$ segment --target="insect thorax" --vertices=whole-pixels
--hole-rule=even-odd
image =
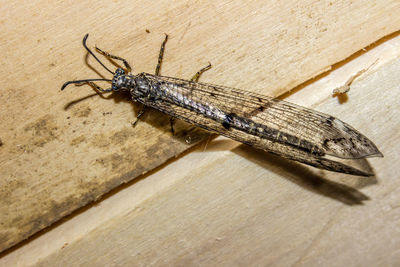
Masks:
[[[146,98],[150,97],[151,93],[151,85],[150,83],[143,74],[137,74],[139,75],[131,76],[127,76],[126,79],[127,87],[129,90],[133,98],[137,99]]]

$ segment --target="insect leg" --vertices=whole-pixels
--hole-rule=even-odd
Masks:
[[[111,92],[112,90],[112,88],[110,88],[104,89],[99,86],[96,84],[92,82],[88,82],[88,84],[95,88],[96,90],[102,93]]]
[[[165,33],[165,38],[161,46],[159,54],[158,61],[155,72],[155,75],[159,76],[162,61],[165,48],[165,45],[168,39],[168,35],[166,34]]]
[[[147,106],[143,106],[139,112],[137,116],[135,121],[131,123],[133,124],[132,125],[133,127],[136,126],[137,122],[138,122],[140,117],[144,114],[146,107]]]
[[[113,59],[122,61],[125,66],[125,67],[129,73],[130,72],[132,71],[131,67],[128,62],[124,59],[120,57],[113,55],[107,52],[100,49],[101,48],[96,47],[96,51],[101,54],[109,58],[112,58]]]
[[[166,34],[165,33],[165,38],[162,44],[161,45],[159,54],[158,61],[155,72],[155,75],[159,76],[158,75],[160,74],[160,70],[163,58],[165,47],[165,45],[168,39],[168,35]],[[173,136],[175,132],[174,131],[173,124],[174,126],[175,119],[174,117],[170,117],[170,125],[172,134]]]
[[[206,67],[205,67],[198,71],[191,79],[191,81],[195,82],[199,82],[198,81],[200,77],[205,71],[209,70],[212,66],[210,62],[209,63]]]
[[[172,135],[175,135],[175,132],[173,126],[174,128],[175,118],[174,117],[170,117],[170,123],[171,131]]]

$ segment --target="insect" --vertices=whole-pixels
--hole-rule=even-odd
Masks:
[[[156,68],[155,75],[147,73],[131,74],[131,67],[125,59],[115,56],[96,47],[96,51],[106,57],[121,61],[126,68],[117,68],[114,72],[107,68],[86,45],[87,33],[83,39],[83,46],[96,60],[103,67],[113,75],[113,79],[89,79],[69,81],[62,86],[61,90],[65,89],[69,84],[77,84],[88,83],[101,93],[126,90],[130,92],[133,100],[142,103],[144,108],[137,114],[137,120],[142,115],[146,107],[150,107],[197,126],[249,145],[286,158],[326,170],[355,175],[366,176],[373,175],[333,159],[359,159],[371,157],[382,157],[383,155],[371,141],[352,127],[338,119],[329,115],[284,101],[243,90],[212,84],[198,82],[200,75],[211,67],[211,64],[197,72],[191,80],[160,76],[160,69],[168,34],[162,43]],[[111,83],[111,88],[104,89],[93,82],[106,81]]]

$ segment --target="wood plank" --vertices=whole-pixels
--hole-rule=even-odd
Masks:
[[[293,0],[278,4],[257,1],[244,5],[228,2],[170,2],[123,1],[68,3],[49,3],[38,0],[27,3],[4,2],[1,6],[2,20],[1,40],[8,40],[0,45],[3,62],[0,67],[0,74],[5,84],[0,93],[0,118],[1,122],[0,137],[2,141],[0,160],[1,179],[0,184],[0,251],[8,248],[124,183],[130,181],[181,153],[188,148],[184,138],[190,135],[193,145],[208,134],[178,124],[178,135],[174,137],[169,133],[168,118],[152,111],[133,131],[130,124],[137,109],[125,96],[112,96],[108,99],[102,99],[85,87],[72,88],[60,94],[59,87],[65,80],[98,76],[86,67],[82,59],[85,54],[80,45],[81,38],[86,32],[91,31],[90,42],[130,60],[137,71],[153,71],[163,32],[171,33],[162,74],[188,78],[210,60],[214,66],[213,71],[204,75],[203,80],[277,95],[328,69],[332,65],[382,37],[399,29],[399,1],[318,2],[304,1],[300,4]],[[89,65],[101,71],[89,58]]]
[[[68,256],[70,261],[78,261],[76,257],[86,258],[75,250],[86,252],[95,244],[85,245],[100,229],[107,228],[101,233],[107,241],[108,235],[112,236],[121,229],[127,214],[136,213],[135,223],[143,224],[143,203],[147,206],[161,205],[157,199],[159,195],[171,194],[172,199],[185,180],[201,179],[201,171],[212,169],[213,185],[219,180],[218,189],[231,191],[232,184],[239,180],[246,184],[244,179],[265,179],[267,184],[254,191],[255,196],[251,197],[249,205],[257,198],[261,198],[262,205],[268,205],[265,201],[271,202],[277,210],[289,207],[288,214],[297,205],[295,197],[299,194],[303,196],[300,201],[308,200],[305,215],[295,210],[291,212],[300,216],[294,223],[290,222],[291,217],[285,214],[288,231],[293,232],[303,226],[303,233],[299,238],[311,237],[303,242],[310,243],[309,239],[315,240],[305,251],[292,250],[279,260],[283,260],[289,255],[291,259],[296,258],[298,262],[313,263],[321,259],[326,260],[328,266],[332,262],[343,262],[347,265],[354,258],[359,262],[369,255],[368,260],[372,263],[382,259],[381,254],[372,252],[377,246],[380,253],[381,242],[388,241],[394,227],[383,227],[382,220],[386,220],[384,225],[392,225],[396,223],[397,210],[396,205],[396,171],[396,147],[388,148],[389,144],[385,139],[399,136],[397,132],[388,133],[391,137],[380,134],[380,129],[398,129],[400,125],[393,123],[393,111],[397,112],[395,104],[384,117],[379,113],[370,117],[380,119],[376,127],[369,122],[364,125],[366,111],[354,108],[386,103],[392,105],[386,100],[377,102],[374,94],[368,94],[369,91],[391,91],[391,84],[396,86],[396,80],[388,77],[397,77],[395,68],[388,72],[381,68],[400,55],[400,36],[387,41],[346,63],[342,63],[327,75],[306,86],[300,91],[287,98],[299,104],[313,106],[317,103],[317,108],[349,120],[375,141],[380,147],[384,144],[385,159],[374,159],[371,164],[377,171],[377,179],[362,179],[346,176],[316,177],[296,164],[288,164],[280,159],[242,147],[237,148],[239,143],[220,138],[183,157],[134,184],[128,185],[95,204],[72,216],[22,245],[6,254],[0,262],[1,266],[23,266],[35,264],[40,259],[51,265],[59,263],[57,255],[63,260]],[[347,102],[341,103],[335,98],[330,97],[333,88],[345,83],[350,76],[374,62],[378,58],[378,63],[364,75],[355,80],[349,93]],[[353,222],[359,229],[350,231],[354,236],[349,235],[348,230],[351,215],[346,216],[347,220],[333,220],[327,225],[328,216],[340,215],[340,210],[349,210],[348,204],[357,203],[357,200],[364,205],[352,205],[350,212],[355,211],[360,221]],[[279,244],[288,249],[294,248],[291,235],[281,236],[279,232],[269,235],[270,242]],[[116,243],[120,250],[117,262],[134,260],[127,254],[131,246],[125,246],[127,240],[123,237]],[[228,201],[221,204],[224,209],[237,211],[239,218],[244,211],[243,204],[234,201]],[[395,245],[383,254],[388,263],[397,263]],[[204,245],[195,238],[191,237],[191,231],[197,231],[194,225],[185,239],[196,248]],[[361,236],[370,235],[376,231],[377,235],[361,244],[352,246],[352,239],[357,240]],[[322,239],[325,247],[316,254],[312,248]],[[341,238],[347,242],[347,251],[337,251],[338,244],[342,244]],[[220,172],[232,169],[240,171],[233,174],[237,180]],[[273,215],[280,211],[273,211],[267,221],[273,223],[281,218]],[[224,222],[225,212],[220,212],[213,220]],[[263,236],[259,235],[251,241],[261,246]],[[334,260],[323,255],[331,252],[329,248],[335,248]],[[242,244],[237,251],[242,254],[250,249]],[[203,204],[209,207],[214,200],[202,198]],[[274,201],[279,193],[286,195],[282,201]],[[283,250],[276,246],[271,249],[271,255]],[[260,209],[254,217],[265,216],[265,210]],[[330,242],[331,229],[335,229],[334,234],[339,236]],[[129,227],[128,232],[137,233],[141,228]],[[315,220],[312,230],[309,230],[308,220]],[[369,219],[362,225],[364,218],[359,212],[364,212]],[[360,80],[375,80],[374,84],[359,82]],[[395,96],[382,94],[382,97],[395,100]],[[275,232],[272,226],[265,225],[267,231]],[[231,224],[224,223],[218,228],[231,227]],[[174,253],[169,259],[179,262]],[[236,237],[235,241],[241,244],[243,240]],[[169,224],[176,222],[179,218],[173,218]],[[148,264],[150,259],[146,258],[141,261]],[[243,228],[251,232],[251,225]],[[156,251],[158,245],[156,240],[153,245]],[[252,191],[244,186],[240,190]],[[66,247],[71,247],[69,251],[64,255]],[[382,216],[381,206],[387,215]],[[223,167],[230,161],[232,166]],[[103,253],[103,249],[97,249],[99,254]],[[206,185],[206,189],[217,190]],[[180,201],[185,202],[185,194]],[[239,201],[247,201],[247,196]],[[369,196],[370,201],[362,200]],[[324,208],[320,208],[322,199]],[[377,228],[372,230],[369,224]],[[154,196],[149,201],[147,196]],[[361,115],[362,121],[356,119]],[[152,235],[144,231],[144,235]],[[186,218],[186,213],[180,216]],[[168,214],[166,220],[171,219]],[[322,232],[317,231],[324,228]]]
[[[400,235],[398,229],[400,185],[397,163],[400,146],[397,142],[389,142],[400,138],[400,127],[398,119],[400,115],[399,92],[400,76],[400,36],[393,42],[388,42],[384,50],[379,52],[372,50],[369,54],[356,59],[289,97],[293,101],[304,104],[309,103],[317,109],[344,118],[373,139],[384,154],[386,158],[369,160],[377,176],[372,178],[357,177],[323,171],[281,159],[221,137],[208,144],[205,152],[202,147],[135,184],[109,197],[97,205],[74,217],[6,257],[3,262],[8,264],[23,263],[35,264],[39,266],[74,265],[154,265],[159,266],[234,265],[367,266],[397,265],[400,261],[398,255]],[[342,104],[330,96],[333,83],[346,82],[346,77],[372,62],[378,57],[380,65],[353,82],[346,104]],[[155,195],[150,192],[167,180],[171,183]],[[137,194],[152,194],[147,200]],[[384,62],[388,59],[397,54],[397,59]]]

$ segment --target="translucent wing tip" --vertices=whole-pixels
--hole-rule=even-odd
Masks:
[[[325,139],[322,145],[327,155],[333,156],[346,159],[358,159],[374,157],[383,157],[383,155],[378,149],[374,143],[362,134],[353,128],[349,125],[343,122],[338,119],[334,119],[332,122],[334,131],[338,134],[333,138]]]
[[[314,164],[305,163],[313,166],[331,171],[353,175],[362,176],[366,177],[375,176],[374,171],[365,159],[357,159],[359,160],[351,159],[343,159],[335,160],[338,158],[327,156],[329,157],[320,158],[315,161],[318,164],[312,165]]]
[[[383,153],[382,153],[377,149],[376,148],[376,152],[372,154],[364,156],[364,158],[376,157],[380,157],[382,158],[384,157]]]
[[[349,173],[347,174],[354,175],[368,177],[375,176],[375,174],[373,173],[366,172],[359,170],[354,171],[356,172]]]

